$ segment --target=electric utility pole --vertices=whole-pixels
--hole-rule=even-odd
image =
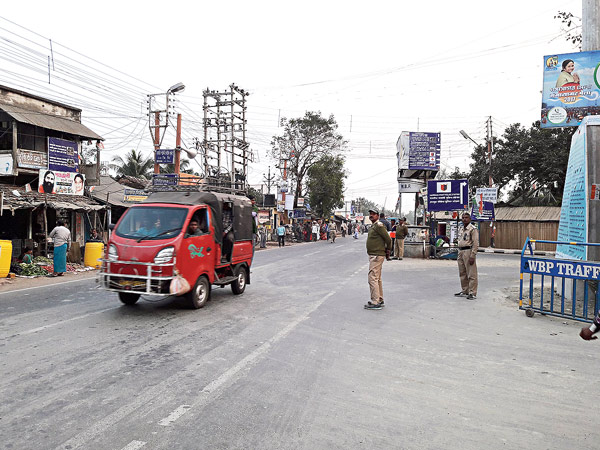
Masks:
[[[265,176],[265,174],[263,174],[263,179],[266,184],[267,184],[268,194],[270,194],[270,190],[273,183],[275,179],[275,174],[272,176],[271,177],[270,166],[268,166],[268,176]]]
[[[582,51],[596,51],[600,50],[600,5],[597,0],[582,0]],[[599,126],[592,126],[588,128],[588,163],[589,161],[587,182],[591,184],[600,184],[600,132],[595,130],[600,128]],[[587,199],[588,205],[588,216],[589,220],[587,242],[600,242],[600,220],[598,219],[600,212],[600,206],[597,201]],[[588,251],[588,259],[594,261],[600,261],[600,250],[596,247],[590,247]]]
[[[220,92],[207,89],[203,92],[204,96],[204,138],[202,145],[204,152],[204,173],[209,185],[226,187],[235,191],[244,191],[247,185],[248,162],[252,162],[252,153],[249,149],[250,145],[246,140],[246,98],[249,94],[232,83],[227,91]]]
[[[488,165],[489,183],[489,187],[493,187],[492,168],[492,162],[493,142],[492,119],[490,115],[486,123],[487,125],[487,137],[488,159]]]

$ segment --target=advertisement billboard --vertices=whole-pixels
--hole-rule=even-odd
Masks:
[[[41,169],[39,172],[39,179],[38,192],[42,193],[53,194],[82,195],[84,194],[85,181],[85,175],[80,173],[56,171],[45,169]]]
[[[544,56],[544,63],[541,120],[541,127],[545,128],[579,126],[584,116],[600,114],[600,107],[597,103],[600,99],[600,51],[588,51]]]
[[[427,188],[427,202],[429,211],[442,211],[461,210],[467,208],[468,204],[468,180],[463,179],[461,180],[434,180],[428,181]]]
[[[48,169],[61,172],[78,172],[79,170],[78,144],[74,142],[52,137],[48,137]]]

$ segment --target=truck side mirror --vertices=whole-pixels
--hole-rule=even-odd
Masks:
[[[111,225],[110,223],[108,227],[109,229],[109,230],[113,231],[115,227],[115,224],[111,223]]]

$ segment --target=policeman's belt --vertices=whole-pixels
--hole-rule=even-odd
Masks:
[[[467,246],[463,247],[459,247],[459,250],[467,250],[472,248],[472,246]]]

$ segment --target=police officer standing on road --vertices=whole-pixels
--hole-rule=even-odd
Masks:
[[[476,298],[478,285],[478,278],[476,262],[476,258],[479,242],[479,236],[478,229],[471,222],[471,215],[466,212],[462,215],[463,229],[459,236],[458,244],[459,250],[457,259],[462,290],[454,295],[457,296],[465,296],[470,300]]]
[[[365,309],[381,309],[384,305],[382,286],[381,274],[384,258],[389,259],[391,248],[391,239],[385,226],[379,219],[379,212],[374,210],[369,210],[369,218],[372,223],[368,231],[368,235],[366,243],[368,258],[369,256],[369,265],[368,280],[371,300],[364,305]]]

